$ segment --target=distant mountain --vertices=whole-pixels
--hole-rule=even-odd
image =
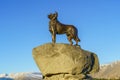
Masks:
[[[102,65],[101,64],[100,71],[98,73],[92,74],[92,77],[97,78],[101,79],[99,78],[109,79],[120,79],[120,61],[117,61],[110,64]]]
[[[13,73],[9,74],[0,74],[0,80],[42,80],[42,75],[39,73]]]

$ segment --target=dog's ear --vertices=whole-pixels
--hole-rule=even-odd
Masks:
[[[58,16],[58,12],[56,10],[55,14],[57,18]]]
[[[52,15],[54,15],[52,19],[52,20],[57,19],[58,15],[58,13],[56,12]]]

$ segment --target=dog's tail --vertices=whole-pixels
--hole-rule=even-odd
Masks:
[[[77,28],[75,28],[76,30],[75,34],[76,32],[76,39],[79,43],[81,41],[78,36],[78,32]]]
[[[78,36],[76,36],[76,39],[79,43],[81,41]]]

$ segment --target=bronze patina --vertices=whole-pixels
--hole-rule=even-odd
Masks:
[[[68,41],[69,39],[70,45],[73,45],[72,39],[73,39],[77,42],[76,43],[77,46],[79,41],[80,43],[80,40],[78,36],[78,31],[76,27],[72,25],[70,25],[62,24],[62,23],[58,21],[57,16],[58,18],[58,13],[56,12],[54,13],[52,13],[48,15],[49,20],[50,18],[49,25],[49,30],[52,35],[52,42],[55,43],[56,43],[56,34],[66,34],[67,36]]]

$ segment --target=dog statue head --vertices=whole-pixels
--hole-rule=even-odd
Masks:
[[[52,13],[48,15],[48,17],[50,20],[54,20],[57,19],[58,15],[58,13],[56,12],[54,13],[52,15]]]

